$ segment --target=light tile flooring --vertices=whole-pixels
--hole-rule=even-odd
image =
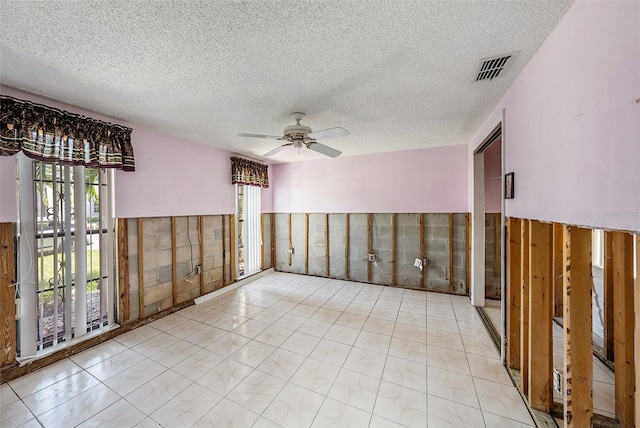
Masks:
[[[397,426],[434,427],[512,427],[533,426],[532,419],[500,361],[499,356],[468,298],[275,272],[242,287],[139,328],[63,361],[0,386],[2,427],[28,426],[173,427],[278,427],[393,427]]]

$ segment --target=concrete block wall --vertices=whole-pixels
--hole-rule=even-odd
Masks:
[[[366,214],[329,214],[329,277],[377,284],[402,286],[463,295],[467,295],[467,222],[465,213],[452,214],[453,234],[453,270],[449,266],[449,214],[396,214],[396,252],[392,252],[392,214],[382,213],[371,214],[371,250],[376,258],[375,264],[368,261],[369,232]],[[284,272],[305,273],[304,262],[307,251],[309,260],[308,275],[326,277],[325,236],[325,214],[319,213],[309,214],[308,249],[304,245],[304,213],[291,213],[292,234],[291,241],[294,251],[289,265],[288,214],[276,214],[276,269]],[[420,215],[424,215],[425,256],[430,260],[423,273],[414,264],[415,259],[420,257]],[[396,271],[395,283],[392,276],[392,263],[395,257]],[[346,233],[346,220],[349,226],[348,247],[345,249]],[[348,252],[348,272],[345,271],[345,250]],[[424,275],[424,286],[421,286],[421,275]],[[369,282],[368,269],[372,270]],[[449,281],[453,275],[453,284]]]
[[[172,285],[173,281],[172,274],[172,264],[171,221],[170,217],[143,218],[143,268],[145,315],[150,315],[171,307],[173,303]]]
[[[127,219],[128,241],[128,259],[129,273],[128,277],[129,281],[129,310],[130,314],[128,319],[123,321],[135,320],[139,318],[139,295],[138,272],[138,256],[139,252],[138,247],[138,222],[137,218]]]
[[[485,213],[485,294],[486,298],[500,300],[501,296],[501,288],[500,279],[501,275],[500,266],[499,262],[496,271],[494,263],[495,259],[496,244],[498,246],[497,250],[500,255],[500,241],[501,237],[500,220],[501,213]],[[498,227],[496,231],[496,219],[498,222]],[[497,232],[498,240],[496,243],[496,233]]]

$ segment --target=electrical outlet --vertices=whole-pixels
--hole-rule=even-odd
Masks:
[[[376,257],[374,253],[369,253],[368,256],[368,261],[370,262],[374,262],[376,261]]]
[[[15,301],[15,318],[16,320],[20,320],[21,316],[21,300],[20,298],[16,298]]]
[[[201,274],[202,272],[202,266],[199,264],[195,266],[195,274]]]
[[[295,253],[295,249],[292,247],[290,247],[289,252],[289,254],[294,255]]]
[[[558,394],[562,394],[562,377],[560,372],[554,367],[553,370],[553,383],[554,389]]]
[[[423,257],[423,266],[425,266],[429,264],[429,260],[425,257],[424,259]]]

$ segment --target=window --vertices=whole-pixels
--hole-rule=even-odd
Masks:
[[[113,323],[115,304],[113,281],[113,259],[112,170],[63,165],[33,161],[20,153],[19,160],[20,216],[19,239],[19,281],[18,292],[21,304],[19,327],[20,358],[24,358],[42,353],[95,330],[103,329]]]

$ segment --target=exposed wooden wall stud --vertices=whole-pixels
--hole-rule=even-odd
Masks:
[[[448,245],[449,267],[449,276],[450,292],[453,292],[454,286],[454,280],[453,259],[453,250],[454,252],[453,243],[453,231],[454,233],[453,224],[453,214],[449,212],[448,216],[449,236]]]
[[[613,236],[611,231],[604,231],[603,242],[604,261],[603,266],[603,321],[603,345],[604,357],[610,361],[614,361],[614,311],[613,304],[614,300],[613,293],[614,282],[613,273]]]
[[[563,272],[564,268],[563,247],[564,242],[563,233],[563,225],[559,223],[553,223],[553,288],[554,294],[554,311],[553,315],[556,317],[563,317],[563,301],[564,297],[563,282]]]
[[[15,303],[15,260],[14,233],[14,223],[0,223],[0,308],[3,308],[0,312],[0,367],[11,364],[15,361],[17,342],[16,338]],[[121,222],[126,222],[126,219],[120,219],[119,226]],[[120,229],[118,237],[120,239]]]
[[[521,295],[522,272],[521,267],[521,245],[522,233],[520,220],[516,218],[509,218],[507,221],[507,239],[508,237],[506,252],[507,264],[506,262],[507,272],[506,299],[507,307],[506,318],[507,340],[506,357],[508,366],[513,369],[520,369],[520,351]]]
[[[345,275],[345,279],[349,280],[349,234],[350,236],[349,229],[349,213],[345,214]]]
[[[118,269],[118,282],[119,308],[118,321],[123,324],[130,319],[130,304],[129,269],[128,230],[128,219],[124,218],[120,218],[117,223]],[[3,240],[0,246],[0,251],[4,246],[6,240],[3,236],[0,236]],[[11,271],[2,269],[0,272],[13,272],[13,267],[11,267]],[[1,223],[0,227],[4,227],[7,223]],[[138,251],[142,253],[142,248],[139,247]],[[15,303],[13,306],[15,312]],[[3,323],[3,332],[4,330],[4,321]],[[5,289],[3,284],[2,289]],[[15,335],[15,328],[13,328],[14,332]]]
[[[635,406],[634,401],[635,376],[634,369],[634,291],[633,268],[633,235],[623,232],[613,232],[613,251],[614,289],[613,293],[614,301],[614,333],[615,411],[616,417],[623,427],[633,427]]]
[[[636,350],[640,350],[640,233],[635,236],[636,242],[636,272],[637,272],[635,288],[636,292],[635,297],[635,333],[636,343],[635,341]],[[635,426],[640,428],[640,398],[635,399]],[[640,369],[635,366],[635,386],[636,394],[640,394]]]
[[[305,212],[304,216],[305,238],[305,274],[308,274],[309,270],[309,214]]]
[[[271,224],[270,222],[271,229],[271,233],[270,237],[271,241],[271,264],[274,269],[276,268],[276,227],[275,220],[276,218],[275,213],[271,213]]]
[[[572,226],[563,226],[564,255],[563,296],[563,356],[564,374],[563,378],[564,412],[564,427],[590,427],[593,423],[593,400],[592,391],[593,387],[592,302],[591,286],[592,282],[591,253],[591,230]],[[554,251],[556,234],[554,224]]]
[[[229,225],[230,257],[230,281],[231,283],[235,282],[237,273],[236,256],[236,244],[235,240],[236,234],[235,230],[236,226],[235,214],[231,214],[229,217]]]
[[[176,238],[176,219],[173,215],[171,218],[171,236],[172,258],[172,294],[173,292],[172,301],[172,305],[177,305],[177,264],[176,257],[177,259]],[[188,216],[187,219],[188,222]]]
[[[138,243],[138,284],[139,314],[139,318],[142,319],[145,315],[145,304],[144,281],[144,244],[143,235],[144,231],[143,226],[143,218],[137,218],[137,225],[138,233],[137,237]]]
[[[371,232],[372,222],[371,213],[367,213],[367,255],[372,253]],[[370,284],[372,281],[372,268],[371,264],[372,263],[367,260],[367,280]]]
[[[529,372],[529,220],[521,219],[521,226],[521,289],[520,340],[520,387],[523,392],[528,392],[529,384],[528,378]]]
[[[199,254],[200,252],[199,262],[201,267],[199,276],[200,278],[200,296],[204,295],[205,293],[204,274],[203,270],[204,266],[204,219],[203,215],[198,217],[199,225]]]
[[[325,224],[324,232],[325,236],[325,269],[326,267],[325,275],[330,278],[330,263],[329,236],[329,214],[325,214],[324,216]]]
[[[470,286],[471,264],[471,224],[472,226],[471,217],[471,213],[465,213],[466,229],[465,228],[466,234],[466,241],[465,239],[466,249],[465,253],[466,261],[466,287],[468,291]]]
[[[391,282],[394,286],[396,283],[396,229],[397,221],[395,212],[391,216],[391,234],[392,232],[391,241],[391,247],[392,256],[391,265],[392,275]]]
[[[222,268],[223,266],[222,273],[222,287],[227,286],[226,279],[226,241],[226,217],[227,216],[223,215],[221,216],[222,220]]]
[[[424,214],[420,212],[419,217],[419,237],[420,259],[423,261],[426,255],[425,252],[426,252],[425,247],[425,221]],[[420,285],[423,289],[425,285],[425,267],[420,272]]]
[[[290,212],[288,215],[288,266],[292,266],[292,215]]]
[[[261,236],[260,243],[260,261],[261,265],[260,267],[261,271],[265,269],[265,256],[264,239],[265,235],[264,226],[264,214],[260,213],[260,238]]]

